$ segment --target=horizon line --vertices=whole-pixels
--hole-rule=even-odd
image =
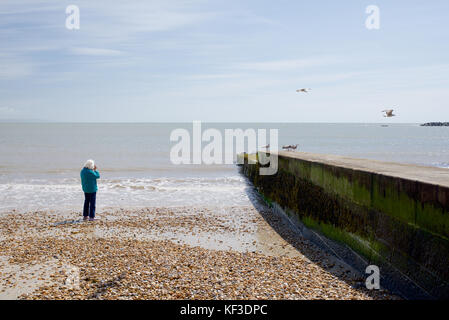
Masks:
[[[161,124],[184,123],[191,123],[197,121],[204,123],[266,123],[289,124],[299,123],[306,124],[389,124],[421,124],[434,122],[437,123],[443,123],[447,121],[437,121],[415,122],[373,122],[355,121],[345,122],[339,121],[335,122],[325,121],[259,121],[206,121],[200,120],[178,121],[94,121],[96,122],[88,121],[75,121],[31,120],[12,120],[0,119],[0,124],[4,123],[17,124],[36,124],[43,123],[66,124],[142,124],[153,123]]]

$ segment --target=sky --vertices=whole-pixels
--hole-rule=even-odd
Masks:
[[[419,123],[430,121],[449,121],[449,1],[385,0],[306,1],[298,0],[145,0],[109,1],[99,0],[0,0],[0,120],[29,120],[75,122],[188,122],[194,120],[213,122],[383,122]],[[66,26],[68,5],[77,5],[80,11],[80,29],[69,30]],[[376,5],[380,11],[379,29],[366,29],[366,7]],[[380,112],[386,108],[395,108],[396,117],[385,119]],[[311,88],[310,93],[296,93],[298,88]]]

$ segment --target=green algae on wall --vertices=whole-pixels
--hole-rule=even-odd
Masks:
[[[381,176],[374,173],[333,166],[316,162],[301,161],[295,158],[289,158],[281,157],[279,161],[279,168],[311,182],[316,185],[321,187],[327,192],[335,194],[363,206],[367,206],[393,216],[407,223],[412,224],[449,239],[449,208],[444,209],[444,205],[440,203],[442,198],[449,205],[449,196],[442,192],[437,196],[437,189],[428,191],[431,187],[424,184],[393,177]],[[429,198],[429,195],[420,196],[421,188],[427,192],[433,194],[433,200],[419,201],[419,198]]]
[[[449,193],[434,189],[423,183],[378,174],[370,172],[335,166],[318,162],[280,156],[278,173],[272,176],[262,176],[258,174],[259,165],[243,164],[243,171],[254,184],[269,203],[277,203],[290,214],[294,214],[305,226],[347,246],[364,257],[369,261],[381,264],[389,264],[436,296],[440,297],[448,294],[449,272],[449,244],[448,239],[449,211],[448,207]]]

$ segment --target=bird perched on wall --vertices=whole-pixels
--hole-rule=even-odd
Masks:
[[[269,144],[265,146],[262,146],[261,148],[269,150],[268,149],[270,148],[270,144]]]
[[[384,117],[392,117],[397,115],[393,114],[393,111],[395,110],[391,109],[387,109],[389,110],[384,110],[382,111],[384,114],[385,112]]]
[[[294,150],[296,150],[298,146],[298,144],[294,145],[288,145],[282,146],[282,149],[289,151]]]
[[[309,88],[300,88],[302,89],[297,89],[296,92],[301,93],[299,92],[307,93],[312,89]]]

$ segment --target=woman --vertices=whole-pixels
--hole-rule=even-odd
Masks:
[[[93,160],[87,160],[83,168],[80,173],[82,186],[85,196],[83,215],[83,219],[86,220],[92,221],[95,219],[96,197],[96,193],[98,189],[97,185],[97,181],[100,177],[100,175],[95,164]]]

